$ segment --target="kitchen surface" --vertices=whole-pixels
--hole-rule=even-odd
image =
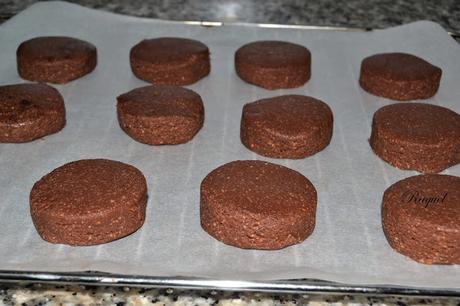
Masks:
[[[338,2],[330,0],[314,1],[258,1],[200,1],[86,1],[82,0],[70,2],[90,8],[131,16],[181,21],[213,21],[227,23],[235,22],[290,25],[299,25],[367,29],[382,29],[421,20],[428,20],[438,23],[456,39],[460,30],[460,3],[454,0],[432,1],[362,1],[357,0]],[[0,305],[115,305],[119,306],[124,305],[395,305],[399,306],[410,305],[460,305],[460,296],[450,297],[385,296],[341,294],[280,294],[253,292],[216,291],[212,290],[205,291],[164,288],[160,289],[127,287],[40,284],[14,284],[2,283],[0,287]],[[0,23],[5,21],[38,1],[8,1],[0,0]]]
[[[428,1],[406,0],[377,0],[365,1],[361,0],[341,1],[328,0],[314,1],[289,0],[269,1],[258,0],[254,1],[228,0],[206,1],[201,0],[193,1],[180,0],[148,1],[137,0],[129,1],[80,0],[82,1],[68,1],[88,7],[123,14],[141,17],[183,21],[190,20],[285,24],[367,28],[380,29],[420,20],[430,20],[438,23],[448,31],[460,31],[460,4],[455,0]],[[6,18],[19,12],[31,4],[37,2],[33,0],[9,1],[4,0],[0,2],[2,6],[0,13],[1,17]]]

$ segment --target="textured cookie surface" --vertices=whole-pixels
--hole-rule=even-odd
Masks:
[[[97,64],[97,52],[95,46],[88,42],[76,38],[55,36],[49,37],[39,37],[28,40],[20,44],[17,50],[17,67],[19,75],[24,79],[34,81],[57,83],[66,83],[70,81],[81,77],[93,71]]]
[[[374,114],[370,144],[374,152],[385,161],[400,169],[410,169],[425,173],[437,173],[460,162],[460,115],[444,107],[422,103],[405,103],[403,104],[393,104],[381,108]]]
[[[314,231],[317,197],[316,190],[309,180],[299,173],[286,167],[266,162],[255,161],[235,161],[224,165],[210,172],[202,182],[200,210],[201,224],[204,230],[213,237],[227,244],[241,248],[254,249],[280,249],[303,241]]]
[[[432,97],[438,90],[442,73],[441,69],[414,55],[403,53],[386,53],[382,54],[378,54],[368,57],[363,60],[361,65],[360,82],[361,87],[367,91],[375,95],[402,101],[420,99],[426,99]]]
[[[0,142],[10,142],[14,143],[31,141],[38,138],[60,131],[65,125],[65,108],[63,99],[59,92],[52,87],[45,84],[34,83],[28,84],[20,84],[0,86]]]
[[[397,251],[419,262],[427,264],[460,264],[460,178],[455,176],[432,174],[409,177],[396,183],[386,190],[383,197],[382,214],[383,230],[391,246]]]
[[[54,243],[74,245],[92,245],[104,243],[129,235],[141,227],[144,221],[147,196],[147,188],[145,179],[142,173],[134,167],[120,162],[101,159],[94,159],[90,160],[80,160],[66,164],[54,170],[35,183],[30,194],[30,209],[33,222],[39,234],[44,240]]]
[[[246,104],[243,108],[240,135],[242,143],[249,149],[261,155],[277,158],[303,158],[314,154],[324,149],[330,142],[333,130],[333,116],[332,112],[327,104],[319,100],[310,97],[298,95],[288,95],[265,99]]]
[[[300,45],[292,43],[280,41],[257,41],[245,45],[238,49],[235,54],[235,68],[237,73],[240,78],[247,82],[270,90],[286,88],[292,88],[299,87],[306,83],[310,78],[311,74],[311,55],[308,49]]]
[[[130,54],[130,58],[131,68],[135,76],[145,81],[155,84],[178,85],[188,85],[196,82],[210,73],[210,63],[209,50],[207,46],[201,42],[191,39],[168,37],[161,38],[149,39],[143,40],[132,48]]]
[[[193,138],[203,125],[204,119],[204,107],[201,98],[198,94],[191,90],[176,86],[162,85],[151,85],[135,89],[118,97],[117,110],[120,127],[130,136],[134,139],[140,142],[152,145],[177,144],[184,143]]]

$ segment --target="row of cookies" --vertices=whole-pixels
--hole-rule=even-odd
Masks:
[[[130,49],[130,62],[132,71],[138,78],[154,84],[187,85],[194,83],[209,74],[211,67],[208,47],[200,41],[182,38],[163,37],[143,40]],[[26,80],[53,83],[66,83],[89,73],[97,66],[97,48],[89,42],[69,37],[37,37],[21,43],[17,50],[17,66],[19,75]],[[364,59],[361,66],[360,81],[362,88],[376,95],[398,100],[409,100],[429,98],[435,94],[438,89],[442,73],[441,69],[414,55],[402,53],[376,54]],[[292,43],[280,41],[257,41],[242,46],[235,53],[235,68],[238,75],[247,82],[268,89],[294,88],[304,85],[311,77],[311,53],[306,47]]]
[[[460,162],[460,115],[444,107],[423,103],[400,103],[382,107],[374,114],[370,139],[370,144],[374,152],[385,161],[400,169],[411,169],[426,173],[437,173]],[[298,95],[284,95],[257,101],[244,105],[241,118],[240,135],[242,143],[249,149],[263,156],[274,158],[305,158],[322,150],[330,143],[333,130],[333,113],[327,104],[315,98]],[[135,140],[152,145],[187,143],[200,130],[204,122],[204,107],[201,97],[192,90],[170,85],[151,85],[135,89],[117,97],[117,111],[120,127]],[[56,89],[43,83],[0,86],[1,126],[0,142],[20,142],[29,141],[61,130],[65,124],[65,110],[63,98]]]
[[[272,164],[253,161],[245,161],[223,166],[210,174],[203,182],[201,192],[201,212],[203,228],[216,238],[229,244],[249,248],[275,249],[302,241],[313,231],[316,205],[316,190],[301,174],[286,174],[294,171]],[[332,113],[325,103],[309,97],[299,96],[284,96],[248,104],[243,110],[241,136],[243,144],[262,155],[283,158],[298,158],[311,155],[323,149],[329,142],[332,135]],[[195,129],[185,129],[190,139],[199,130],[203,112],[201,100],[197,94],[190,91],[179,94],[186,89],[168,86],[151,86],[134,90],[118,98],[118,113],[120,124],[125,131],[137,140],[148,143],[152,139],[164,139],[155,144],[160,144],[177,135],[166,131],[157,135],[149,135],[146,131],[154,130],[161,132],[166,122],[156,122],[153,129],[149,129],[152,122],[143,122],[145,112],[152,114],[179,109],[179,113],[193,113],[197,119],[191,120],[195,125]],[[244,46],[237,51],[235,58],[235,66],[240,77],[251,83],[272,89],[277,86],[284,88],[300,86],[310,78],[310,54],[306,48],[288,43],[276,42],[259,42]],[[247,194],[245,187],[252,186],[251,192],[260,188],[261,192],[252,192],[255,199],[264,198],[266,205],[252,207],[255,215],[251,217],[247,215],[247,200],[229,206],[228,215],[224,214],[221,202],[214,203],[212,199],[216,183],[213,177],[222,170],[226,177],[232,177],[230,173],[243,173],[247,182],[237,194]],[[410,92],[418,94],[426,89],[425,95],[433,95],[439,85],[440,71],[433,69],[435,75],[439,72],[433,83],[425,80],[421,84],[419,79],[410,80],[407,84],[400,80],[395,84],[402,85],[395,90],[393,85],[384,82],[379,75],[378,63],[382,61],[382,56],[377,56],[366,68],[363,62],[360,82],[363,88],[373,88],[371,84],[378,84],[374,90],[384,92],[396,92],[402,101]],[[149,40],[136,45],[131,52],[131,62],[133,71],[138,77],[152,80],[157,76],[155,71],[161,71],[158,63],[152,67],[145,63],[149,58],[148,46],[153,41]],[[267,70],[257,57],[264,54],[264,44],[269,44],[271,49],[280,50],[275,53],[273,61],[275,68]],[[284,194],[298,194],[300,200],[292,204],[293,209],[288,214],[285,207],[280,207]],[[172,108],[171,97],[176,97],[177,92],[181,101],[183,96],[193,96],[195,101],[190,104],[181,102]],[[264,224],[264,220],[256,219],[268,213],[270,216],[269,220],[278,219],[277,223]],[[180,78],[181,74],[172,68],[166,75],[173,79]],[[412,110],[396,110],[396,114],[403,116],[414,115]],[[50,225],[41,227],[41,235],[49,241],[53,241],[48,234],[43,234],[43,228],[54,228]],[[123,234],[101,235],[112,240],[127,234]],[[34,222],[38,230],[42,222],[43,218],[34,217]],[[229,223],[224,220],[233,220],[239,215],[244,222]],[[380,139],[394,141],[382,132],[374,134],[383,135]],[[419,111],[417,106],[414,113],[429,113],[432,109]],[[271,135],[267,133],[267,125],[276,131]],[[267,175],[266,181],[260,179],[259,171]],[[455,127],[459,119],[450,113]],[[137,221],[138,227],[142,224],[143,218],[132,219]],[[407,57],[397,53],[395,63],[399,59]],[[227,197],[241,199],[239,195],[231,194]],[[305,129],[318,132],[305,135]],[[251,170],[256,167],[255,177],[251,177]],[[366,85],[366,72],[369,79],[375,78]],[[300,70],[289,65],[290,59]],[[189,76],[198,74],[184,72],[182,75]],[[184,77],[182,81],[190,82],[190,77]],[[281,139],[273,139],[273,135],[281,135]],[[244,231],[239,235],[237,229],[241,229],[242,224]],[[278,85],[282,80],[291,80],[284,84]],[[293,131],[301,131],[296,135],[289,134]],[[62,229],[62,233],[69,233],[69,229]],[[98,168],[95,166],[83,166],[83,168]],[[84,234],[84,229],[74,230]],[[48,69],[38,75],[46,75]],[[163,101],[157,97],[169,97]],[[456,144],[454,132],[453,149]],[[67,242],[62,243],[79,244],[78,242]],[[226,189],[218,184],[219,190]],[[378,111],[374,117],[374,124],[376,121]],[[142,140],[140,134],[148,137]],[[416,58],[416,68],[420,63]],[[289,186],[286,190],[286,182],[290,182]],[[202,68],[194,71],[207,71]],[[126,227],[135,230],[136,226]],[[383,115],[385,119],[393,116]],[[90,239],[92,244],[98,240]],[[288,66],[292,69],[282,70]],[[280,81],[275,77],[281,75]],[[434,109],[435,114],[441,110]],[[388,125],[383,119],[384,127]],[[230,170],[233,168],[239,169],[238,171]],[[33,202],[31,192],[31,208]],[[409,63],[413,58],[409,56]],[[158,57],[151,57],[152,61]],[[310,186],[307,190],[303,186]],[[189,111],[195,108],[196,112]],[[96,161],[97,164],[105,161]],[[374,82],[379,79],[381,83]],[[395,56],[394,54],[383,57]],[[392,126],[389,131],[394,131]],[[251,220],[256,222],[251,225]],[[283,179],[277,180],[277,176]],[[231,199],[225,203],[231,203]],[[290,218],[282,218],[286,215]],[[157,80],[152,82],[162,82]]]
[[[223,243],[244,249],[275,250],[302,242],[312,234],[316,225],[317,192],[315,186],[301,173],[280,165],[256,160],[241,160],[228,163],[213,170],[202,180],[200,188],[200,220],[202,228],[210,235]],[[146,181],[141,171],[129,165],[114,160],[93,159],[75,161],[57,168],[35,183],[30,194],[30,209],[33,222],[37,231],[44,240],[55,243],[83,246],[105,243],[124,237],[134,232],[142,226],[146,217],[147,192]],[[383,231],[393,249],[412,259],[425,264],[460,264],[459,240],[460,236],[459,222],[460,178],[448,175],[430,174],[410,177],[395,183],[385,191],[382,201],[382,221]]]

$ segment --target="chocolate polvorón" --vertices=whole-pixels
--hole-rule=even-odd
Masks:
[[[93,71],[97,64],[97,51],[95,46],[88,42],[71,37],[53,36],[48,37],[37,37],[21,43],[17,50],[17,67],[19,75],[24,79],[32,81],[36,81],[54,83],[66,83],[70,81],[81,77]]]
[[[120,126],[129,136],[138,141],[146,144],[155,145],[178,144],[188,142],[200,130],[203,125],[204,119],[204,107],[200,96],[192,90],[176,86],[162,85],[151,85],[149,86],[141,87],[121,95],[117,99],[117,107],[118,119]]]
[[[64,99],[57,90],[52,87],[42,83],[29,83],[27,84],[19,84],[0,86],[0,142],[8,142],[12,143],[27,142],[59,131],[66,125]]]
[[[362,62],[359,82],[362,88],[372,94],[396,100],[402,101],[420,99],[426,99],[432,97],[438,90],[442,73],[441,69],[414,55],[403,53],[384,53],[375,55],[365,58]]]
[[[243,108],[240,132],[240,137],[243,144],[249,149],[261,155],[276,158],[303,158],[314,154],[324,149],[330,142],[333,130],[333,115],[331,110],[327,104],[321,101],[311,97],[298,95],[286,95],[261,100],[246,104]]]
[[[234,161],[221,166],[209,173],[201,183],[201,191],[200,214],[202,228],[210,235],[226,244],[247,249],[260,249],[269,250],[280,249],[303,241],[314,231],[317,199],[316,190],[309,180],[298,172],[282,166],[262,161],[251,160],[247,161]]]
[[[391,246],[400,253],[416,261],[426,264],[460,264],[460,178],[448,175],[429,174],[415,176],[404,179],[394,184],[384,192],[382,207],[382,222],[385,235]]]
[[[145,178],[139,170],[132,166],[116,161],[101,159],[89,159],[71,162],[60,167],[47,174],[34,184],[30,194],[30,210],[32,219],[37,231],[43,239],[49,242],[79,246],[100,244],[124,237],[134,232],[141,227],[144,222],[147,197],[147,187]]]
[[[177,85],[188,85],[196,82],[210,73],[210,59],[208,46],[199,41],[190,39],[170,37],[162,37],[160,38],[142,40],[131,49],[130,56],[131,69],[135,76],[143,80],[154,84]]]
[[[381,158],[392,165],[400,169],[410,169],[425,173],[437,173],[460,162],[460,115],[444,107],[422,103],[399,103],[382,107],[374,114],[370,144],[374,152]]]
[[[437,173],[460,162],[460,115],[449,109],[440,106],[423,103],[399,103],[385,106],[376,111],[372,123],[372,133],[369,141],[374,153],[384,160],[397,168],[416,170],[423,173]]]
[[[257,41],[245,45],[239,48],[235,54],[235,68],[238,75],[241,79],[247,82],[270,90],[286,88],[292,88],[299,87],[306,83],[310,78],[311,74],[311,54],[308,49],[300,45],[292,43],[280,41]]]

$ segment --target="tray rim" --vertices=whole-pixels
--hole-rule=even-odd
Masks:
[[[281,294],[321,294],[344,295],[400,296],[450,298],[460,298],[460,289],[436,288],[425,288],[391,285],[360,285],[348,284],[312,279],[275,280],[271,281],[226,280],[192,277],[166,277],[137,275],[117,274],[95,271],[71,272],[53,272],[6,270],[0,270],[0,283],[37,283],[63,285],[79,285],[128,287],[161,288],[184,290],[225,291],[250,292],[260,292]]]
[[[310,30],[333,31],[360,32],[367,32],[377,30],[383,30],[387,28],[365,27],[342,26],[326,25],[289,24],[267,23],[257,23],[238,21],[193,20],[173,20],[153,18],[122,14],[109,11],[101,11],[104,13],[120,16],[127,18],[133,18],[147,20],[154,20],[162,22],[182,24],[207,27],[236,26],[252,26],[264,28],[274,28],[295,29]],[[10,15],[2,15],[0,12],[0,25],[8,21],[23,11]],[[454,39],[460,39],[460,32],[458,31],[446,30],[446,33]],[[90,10],[99,10],[97,9],[83,6],[83,8]],[[26,8],[26,9],[36,5],[40,3],[34,3]],[[71,3],[67,3],[75,6],[82,7],[81,5]],[[403,24],[390,26],[395,27],[405,25]],[[63,1],[49,1],[58,3]],[[416,20],[408,23],[417,22]],[[424,20],[427,21],[434,22],[429,20]],[[422,22],[423,20],[417,20]]]

